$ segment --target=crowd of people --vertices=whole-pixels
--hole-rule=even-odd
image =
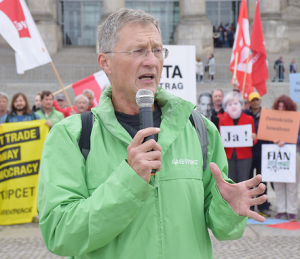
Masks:
[[[217,29],[216,26],[213,26],[213,33],[214,47],[219,48],[225,47],[226,48],[231,48],[233,47],[234,39],[235,27],[232,23],[231,26],[228,22],[224,27],[221,22]]]
[[[240,182],[252,178],[254,174],[261,174],[262,144],[276,144],[281,148],[285,143],[279,139],[274,139],[274,142],[268,141],[258,140],[256,134],[258,130],[259,122],[262,106],[261,96],[256,92],[251,93],[248,98],[249,106],[245,107],[244,99],[237,89],[235,89],[224,96],[222,89],[215,89],[212,94],[205,92],[199,95],[197,107],[198,111],[213,122],[219,130],[223,126],[244,125],[248,124],[252,125],[252,135],[253,147],[224,147],[228,161],[229,171],[229,177],[236,182]],[[300,139],[299,130],[297,142],[296,167],[296,179],[295,183],[283,183],[277,182],[272,185],[275,191],[276,196],[277,212],[274,218],[281,219],[288,219],[292,221],[296,221],[298,205],[299,163],[299,155]],[[283,94],[275,100],[272,109],[277,110],[296,111],[297,107],[291,98]],[[262,204],[258,205],[258,210],[260,214],[266,217],[271,217],[270,203],[267,201]],[[265,195],[268,189],[265,189]]]
[[[34,104],[31,109],[28,100],[25,94],[20,92],[14,94],[10,102],[8,95],[4,92],[0,92],[0,126],[2,123],[21,122],[42,119],[46,120],[46,124],[51,128],[60,121],[65,118],[71,115],[76,114],[81,114],[89,110],[94,107],[94,95],[93,91],[89,89],[85,89],[82,94],[75,97],[74,104],[70,108],[67,104],[66,98],[64,94],[57,94],[56,101],[53,94],[49,91],[43,91],[35,95]]]

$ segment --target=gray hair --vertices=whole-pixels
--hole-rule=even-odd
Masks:
[[[3,97],[7,99],[8,102],[9,100],[8,95],[5,93],[4,92],[0,92],[0,97]]]
[[[99,53],[105,53],[103,52],[113,51],[119,39],[119,32],[122,27],[128,24],[137,24],[148,25],[153,24],[158,30],[161,36],[161,32],[158,24],[158,20],[151,15],[141,10],[123,8],[118,11],[111,14],[103,23],[99,28],[97,34],[97,40],[99,49]]]
[[[82,93],[82,94],[91,93],[94,98],[94,92],[93,91],[89,89],[85,89]]]
[[[87,103],[88,104],[89,104],[89,100],[88,99],[85,95],[82,94],[75,97],[75,105],[80,98],[84,98]]]
[[[244,100],[241,94],[242,93],[240,93],[236,91],[232,91],[228,93],[227,93],[224,98],[222,102],[223,109],[226,110],[226,106],[228,102],[232,101],[233,99],[237,98],[243,108],[244,104]]]

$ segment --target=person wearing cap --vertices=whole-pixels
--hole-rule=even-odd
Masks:
[[[253,117],[256,133],[258,130],[258,128],[261,111],[261,104],[262,102],[260,94],[258,92],[254,92],[250,94],[249,95],[248,99],[250,104],[249,108],[243,111],[244,113]],[[252,151],[253,157],[252,164],[250,172],[250,178],[254,176],[253,175],[254,169],[256,169],[256,174],[261,174],[261,154],[262,144],[268,144],[271,142],[260,140],[258,140],[256,144],[252,146]],[[263,215],[264,217],[268,217],[272,215],[269,209],[270,205],[271,204],[267,201],[262,204],[258,206],[259,214]],[[267,189],[266,187],[265,194],[267,193]],[[266,183],[265,184],[267,187]]]
[[[57,111],[62,112],[65,118],[71,115],[72,114],[72,110],[71,107],[67,106],[66,98],[64,94],[58,94],[55,101],[54,99],[53,102],[53,106]]]

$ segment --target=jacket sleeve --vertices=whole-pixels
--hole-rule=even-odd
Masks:
[[[77,143],[81,129],[81,124],[80,115],[75,115],[67,118],[54,126],[48,136],[45,142],[42,157],[38,190],[38,205],[40,220],[40,229],[47,248],[54,253],[63,256],[72,256],[84,254],[102,247],[118,236],[131,222],[144,202],[148,197],[154,188],[137,175],[124,159],[115,169],[106,180],[90,195],[86,183],[85,166],[85,162]],[[101,174],[101,168],[99,168],[99,174]]]
[[[227,202],[222,197],[218,189],[213,176],[208,166],[207,168],[203,173],[203,181],[205,193],[205,212],[206,224],[212,231],[215,237],[219,240],[228,240],[240,238],[243,234],[247,221],[247,217],[240,216],[235,213]],[[228,177],[228,164],[226,156],[219,133],[215,126],[210,121],[206,120],[209,142],[207,157],[207,165],[211,162],[216,163],[220,169],[225,180],[230,183],[235,183],[230,179]]]

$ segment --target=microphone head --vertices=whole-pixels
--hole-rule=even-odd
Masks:
[[[152,91],[150,90],[145,89],[141,89],[137,91],[136,96],[136,102],[139,107],[139,108],[146,107],[152,107],[152,106],[154,102],[154,96]]]

